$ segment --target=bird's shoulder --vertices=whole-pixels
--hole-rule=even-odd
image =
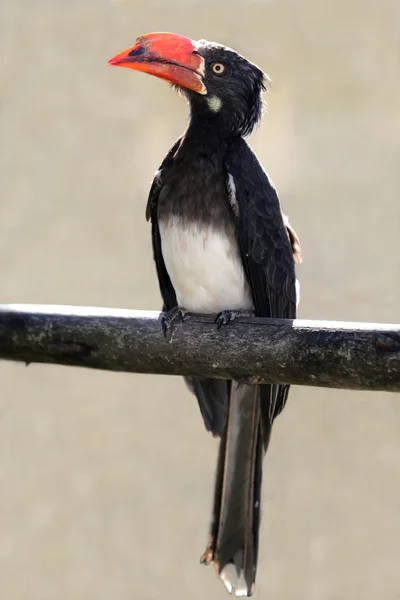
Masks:
[[[226,156],[227,186],[231,203],[235,208],[238,236],[242,257],[253,293],[257,312],[266,316],[294,317],[296,304],[295,274],[294,265],[296,260],[300,262],[301,252],[298,236],[283,213],[276,189],[251,148],[244,140],[240,139],[229,147]]]
[[[254,152],[244,139],[240,138],[233,142],[228,148],[225,161],[227,173],[229,179],[228,186],[234,186],[238,202],[244,206],[246,202],[251,203],[255,213],[270,220],[276,220],[276,224],[280,230],[284,228],[283,219],[280,203],[276,189],[266,171],[262,166]]]
[[[146,220],[148,221],[152,219],[154,214],[154,210],[157,205],[159,195],[163,185],[163,171],[171,165],[182,141],[183,136],[180,136],[173,145],[164,158],[155,174],[150,189],[146,209]]]
[[[240,138],[228,148],[226,159],[226,185],[233,212],[239,217],[241,207],[244,218],[246,216],[262,229],[274,229],[276,239],[283,235],[285,241],[289,240],[294,260],[299,265],[302,261],[302,252],[299,237],[289,220],[288,215],[283,213],[277,191],[270,177],[262,166],[254,152],[244,139]]]

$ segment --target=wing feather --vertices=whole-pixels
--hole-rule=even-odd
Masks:
[[[296,319],[296,294],[295,257],[301,256],[299,239],[287,219],[282,213],[277,192],[253,152],[244,140],[240,139],[230,146],[226,156],[225,165],[230,185],[227,191],[235,190],[235,201],[237,205],[236,229],[242,260],[251,291],[256,315],[266,317]],[[271,422],[281,411],[285,404],[289,389],[286,385],[266,385],[262,388],[262,409],[263,417]]]

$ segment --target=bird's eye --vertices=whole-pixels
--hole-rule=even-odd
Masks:
[[[218,62],[214,62],[211,66],[212,72],[217,75],[223,75],[225,71],[225,65],[222,63]]]

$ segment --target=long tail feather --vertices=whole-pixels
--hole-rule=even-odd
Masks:
[[[261,424],[260,403],[260,385],[245,385],[232,382],[230,394],[228,419],[225,431],[221,438],[216,477],[213,516],[211,526],[209,547],[203,557],[203,562],[207,563],[213,562],[228,591],[238,596],[251,596],[254,590],[258,553],[258,544],[260,517],[260,498],[262,475],[262,462],[265,445],[265,437],[269,438],[269,434]]]

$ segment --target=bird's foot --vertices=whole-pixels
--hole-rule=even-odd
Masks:
[[[185,319],[187,312],[185,308],[178,306],[169,311],[165,312],[161,318],[161,325],[164,336],[168,341],[171,341],[174,331],[175,322],[179,319],[183,322]]]
[[[248,310],[240,309],[238,310],[225,310],[219,313],[215,319],[215,323],[218,323],[218,330],[224,325],[228,325],[234,320],[239,317],[253,317],[255,312]]]

